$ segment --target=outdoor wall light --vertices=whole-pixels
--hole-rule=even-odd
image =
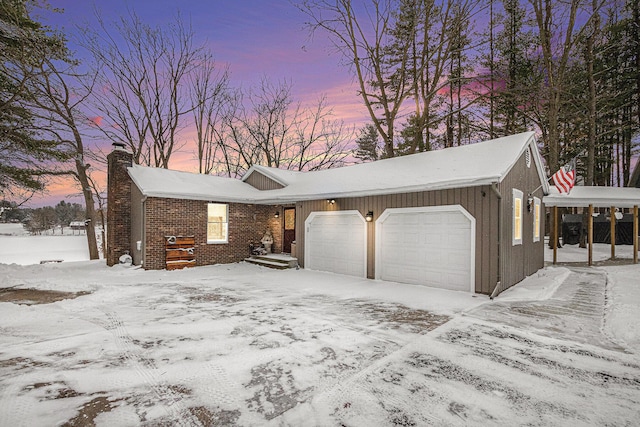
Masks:
[[[274,218],[279,218],[280,214],[279,215],[279,211],[276,211],[274,215]]]
[[[334,203],[335,205],[335,199],[328,199],[327,201],[328,203],[333,205]]]
[[[532,196],[530,194],[527,201],[527,211],[530,212],[531,212],[533,208],[534,200]]]
[[[370,211],[366,214],[365,218],[367,222],[371,222],[373,219],[373,213],[374,212]]]

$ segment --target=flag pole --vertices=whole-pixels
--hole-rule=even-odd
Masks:
[[[531,194],[535,193],[536,192],[543,187],[544,183],[542,184],[530,193]],[[545,180],[545,183],[552,179],[553,175],[549,177]]]
[[[575,171],[577,168],[576,162],[578,157],[582,155],[586,150],[582,150],[567,163],[568,164],[572,165],[572,169]],[[529,194],[532,194],[541,189],[544,184],[544,183],[543,183],[532,192]],[[545,183],[547,182],[553,178],[553,173],[552,175],[548,177],[545,181]]]

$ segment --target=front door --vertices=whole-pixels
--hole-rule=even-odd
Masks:
[[[295,208],[284,208],[284,225],[283,248],[283,252],[287,253],[291,253],[291,244],[295,239]]]

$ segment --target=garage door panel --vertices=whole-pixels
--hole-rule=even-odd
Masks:
[[[458,226],[462,228],[466,228],[469,229],[470,227],[470,223],[468,218],[463,215],[445,215],[443,219],[444,219],[444,223],[445,222],[451,226]]]
[[[464,287],[468,287],[468,275],[466,274],[461,273],[453,271],[451,271],[446,274],[446,277],[447,281],[457,286]]]
[[[426,233],[424,233],[424,237],[425,237],[421,243],[429,245],[441,245],[445,242],[446,236],[443,236],[440,231],[432,230],[430,232]]]
[[[469,259],[467,254],[463,253],[452,253],[447,256],[446,263],[454,268],[458,268],[463,270],[468,268]]]
[[[444,241],[442,241],[442,245],[447,249],[451,249],[453,250],[458,249],[467,251],[470,247],[469,238],[469,233],[468,231],[465,233],[456,233],[452,232],[452,233],[444,237]]]
[[[386,210],[376,223],[376,243],[377,247],[376,276],[381,279],[416,284],[420,284],[464,291],[472,290],[474,280],[472,271],[474,252],[473,244],[475,228],[473,224],[473,218],[459,206],[447,206],[449,207],[392,209]]]
[[[313,212],[305,222],[306,233],[305,238],[305,266],[310,269],[362,277],[366,276],[366,231],[364,219],[357,211],[341,211],[337,212]]]

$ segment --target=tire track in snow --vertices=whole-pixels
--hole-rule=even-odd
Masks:
[[[548,337],[556,337],[560,336],[571,341],[593,344],[612,350],[619,351],[624,349],[606,332],[607,300],[607,280],[606,273],[600,269],[575,267],[571,266],[569,275],[551,298],[540,301],[501,301],[499,297],[490,304],[483,305],[468,312],[470,316],[520,328],[526,328]]]
[[[11,378],[9,385],[5,385],[4,381],[0,381],[0,387],[3,391],[0,397],[0,426],[27,426],[30,424],[23,421],[28,420],[34,409],[33,400],[27,396],[21,396],[18,378],[25,376],[21,375],[17,378]]]
[[[207,399],[204,403],[208,405],[212,403],[225,410],[239,410],[243,409],[242,402],[239,397],[241,393],[238,384],[233,382],[229,377],[226,371],[221,365],[209,362],[205,365],[203,371],[183,379],[185,382],[190,383],[198,378],[202,382],[206,382],[206,386],[200,389],[206,394]]]
[[[126,360],[143,380],[147,386],[151,389],[158,399],[158,403],[164,410],[171,419],[173,425],[184,427],[199,426],[203,426],[200,422],[188,409],[182,402],[182,396],[177,393],[165,382],[160,380],[157,366],[154,361],[146,358],[144,356],[133,342],[133,338],[128,332],[124,323],[115,312],[111,312],[103,311],[109,321],[103,326],[111,332],[115,339],[116,346]]]
[[[196,373],[178,379],[179,383],[191,385],[195,382],[201,384],[207,384],[203,387],[196,387],[194,396],[206,407],[226,411],[239,411],[243,413],[243,418],[252,425],[259,425],[265,421],[253,413],[246,411],[245,401],[242,397],[244,389],[241,384],[232,380],[223,366],[212,362],[206,362]],[[107,322],[102,318],[89,320],[114,334],[126,349],[125,354],[133,355],[132,364],[141,367],[142,374],[147,373],[147,377],[159,369],[153,360],[147,359],[133,340],[122,321],[118,318],[116,314],[105,309],[99,309],[107,318]],[[173,391],[172,386],[165,381],[159,381],[159,377],[165,373],[158,371],[153,377],[156,395],[160,398],[166,394],[170,396],[170,402],[180,402],[182,398],[180,394]],[[194,300],[197,304],[188,304],[188,314],[200,313],[209,317],[212,315],[211,310],[199,307],[200,300]],[[200,425],[190,409],[180,403],[175,405],[179,414],[186,414],[192,423],[186,425]],[[232,330],[237,324],[225,316],[215,316],[216,321]],[[243,334],[257,340],[262,335],[249,326],[241,328]],[[267,363],[270,355],[261,353],[257,359],[259,363]],[[190,289],[198,295],[201,289]],[[174,287],[180,287],[176,283]],[[214,292],[220,292],[216,288]],[[175,410],[171,415],[175,415]]]
[[[302,406],[308,406],[312,412],[319,414],[324,413],[330,413],[333,420],[339,421],[341,412],[347,418],[356,420],[370,419],[372,412],[376,411],[380,417],[384,417],[387,423],[391,423],[394,408],[404,408],[406,404],[402,397],[392,392],[388,392],[375,386],[374,381],[389,363],[403,359],[422,345],[419,343],[426,335],[407,334],[402,337],[396,335],[394,340],[392,334],[385,331],[367,327],[361,327],[357,328],[344,325],[338,326],[365,334],[371,339],[379,343],[374,345],[378,350],[379,357],[364,360],[360,366],[353,370],[344,370],[334,376],[320,378],[319,382],[314,388],[311,396]],[[444,425],[440,418],[422,413],[421,416],[429,420],[435,425]],[[381,422],[382,418],[376,418]]]
[[[327,412],[333,412],[331,419],[335,420],[341,418],[338,414],[343,413],[347,418],[366,419],[375,409],[378,420],[385,419],[390,423],[398,413],[395,409],[404,407],[406,402],[394,393],[386,393],[375,386],[374,382],[382,368],[417,337],[415,333],[380,327],[379,323],[363,325],[350,325],[336,308],[334,300],[320,299],[324,310],[310,309],[295,305],[296,315],[303,313],[313,318],[317,317],[320,310],[324,315],[324,320],[333,323],[333,327],[318,332],[332,333],[334,329],[351,331],[361,336],[366,336],[370,342],[366,348],[372,352],[359,352],[365,359],[360,359],[358,365],[343,367],[338,372],[334,371],[329,375],[320,376],[306,398],[300,402],[300,409],[291,408],[294,412],[293,417],[301,416],[308,421],[304,414],[305,410],[317,414],[319,423],[325,423]],[[307,358],[305,363],[331,367],[325,363],[326,358],[320,361],[312,361]],[[439,418],[423,414],[424,418],[430,419],[434,425],[442,424]],[[288,359],[300,359],[294,350],[287,355]],[[326,349],[334,354],[331,344],[327,342]],[[342,361],[339,355],[335,362]]]
[[[375,386],[371,379],[379,377],[379,373],[392,362],[403,359],[421,345],[413,341],[401,346],[395,350],[388,353],[355,371],[346,371],[336,377],[324,381],[314,390],[314,394],[308,403],[316,410],[324,408],[335,413],[335,417],[342,411],[348,411],[348,417],[355,419],[370,419],[371,413],[377,408],[381,415],[386,417],[388,422],[393,408],[402,408],[406,406],[406,402],[394,392],[388,392]],[[443,420],[431,415],[422,413],[421,415],[437,425],[443,425]],[[424,335],[417,339],[422,339]]]

